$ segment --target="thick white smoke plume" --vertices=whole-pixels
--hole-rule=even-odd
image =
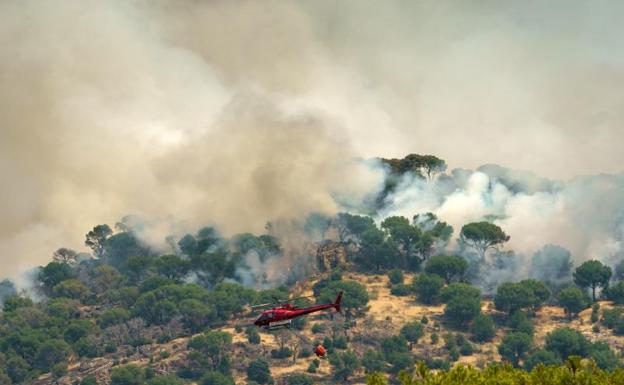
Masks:
[[[621,48],[623,2],[551,1],[547,2],[383,1],[193,1],[72,0],[57,2],[10,0],[0,2],[0,244],[0,277],[17,277],[19,273],[48,261],[53,251],[62,246],[84,251],[84,234],[96,224],[113,224],[128,213],[148,219],[140,237],[166,249],[165,235],[192,232],[204,225],[216,225],[224,235],[245,231],[261,232],[267,220],[306,216],[310,211],[336,213],[339,202],[358,202],[381,185],[380,173],[355,160],[426,152],[446,159],[451,167],[476,167],[487,161],[567,180],[579,175],[622,171],[624,52]],[[608,254],[619,249],[619,239],[613,235],[620,223],[611,214],[622,206],[608,189],[618,187],[619,176],[577,178],[551,191],[518,192],[479,173],[432,187],[406,184],[387,209],[411,215],[430,208],[458,227],[465,220],[493,214],[512,236],[511,246],[523,250],[537,248],[544,240],[572,248],[576,258],[592,253]]]
[[[401,215],[411,218],[415,213],[433,212],[454,227],[456,237],[464,224],[484,220],[491,220],[512,237],[505,248],[513,250],[522,257],[523,263],[515,267],[520,272],[528,273],[532,255],[547,244],[556,244],[571,251],[573,261],[579,262],[590,258],[602,260],[613,266],[624,257],[624,174],[577,177],[567,182],[553,181],[535,176],[527,172],[519,172],[488,164],[475,171],[455,170],[431,183],[417,178],[405,177],[394,193],[387,197],[380,216]]]

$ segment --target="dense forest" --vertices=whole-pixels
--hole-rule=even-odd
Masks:
[[[175,385],[193,382],[203,385],[287,383],[293,385],[318,383],[417,384],[467,384],[494,383],[517,384],[624,384],[622,349],[597,337],[605,330],[615,336],[624,335],[624,262],[611,266],[594,258],[575,265],[569,251],[549,244],[532,256],[528,276],[504,281],[490,278],[499,272],[513,270],[518,261],[513,251],[504,249],[511,236],[489,218],[456,229],[432,213],[416,213],[410,218],[400,216],[378,217],[375,211],[405,173],[427,182],[443,175],[447,164],[437,157],[414,155],[401,159],[381,159],[389,174],[384,188],[366,214],[342,212],[335,215],[315,213],[291,224],[307,236],[303,255],[292,256],[268,222],[265,234],[241,234],[225,237],[214,227],[203,227],[193,234],[166,238],[171,249],[164,254],[139,239],[135,222],[125,218],[113,226],[101,223],[84,234],[89,254],[62,247],[52,253],[50,262],[38,269],[31,289],[18,291],[9,279],[0,283],[2,310],[0,317],[0,384],[45,383],[71,383],[91,385],[105,381],[115,385]],[[304,345],[277,335],[279,347],[248,356],[240,352],[262,346],[270,335],[249,325],[248,306],[296,296],[309,289],[315,298],[298,300],[298,306],[332,301],[338,291],[344,291],[343,317],[321,316],[314,321],[299,319],[291,325],[296,332],[312,333],[313,339]],[[386,280],[391,296],[425,308],[443,307],[442,314],[410,320],[395,329],[372,324],[369,314],[374,296],[365,279]],[[562,308],[570,325],[585,311],[591,308],[592,337],[568,325],[554,328],[542,338],[535,337],[536,318],[545,306]],[[164,349],[141,365],[129,358],[151,347],[169,344],[185,337],[183,358],[164,371],[154,369],[171,354]],[[480,369],[456,363],[463,357],[477,355],[484,343],[495,343],[500,362],[485,362]],[[267,261],[293,259],[299,262],[278,285],[262,269]],[[273,364],[307,359],[307,370],[277,378],[271,376]],[[112,362],[105,377],[80,371],[82,363],[108,356]],[[329,350],[327,362],[313,358],[312,349],[319,342]],[[330,261],[320,260],[318,250],[329,249]],[[261,266],[251,266],[249,255]],[[385,322],[392,325],[391,314]]]

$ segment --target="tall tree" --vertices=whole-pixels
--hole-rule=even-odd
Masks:
[[[589,260],[578,266],[573,274],[574,281],[580,288],[591,288],[592,292],[592,299],[594,303],[596,300],[596,289],[600,287],[604,289],[608,286],[612,273],[612,271],[610,267],[603,264],[599,261],[595,260]]]
[[[76,261],[77,252],[74,250],[67,248],[58,248],[53,254],[53,260],[57,262],[64,263],[71,265],[75,263]]]
[[[533,345],[532,339],[530,335],[520,332],[511,332],[504,336],[501,344],[498,349],[502,357],[512,363],[514,367],[518,367],[520,363],[531,349]]]
[[[570,319],[577,314],[588,307],[588,298],[586,298],[586,293],[584,293],[579,289],[575,287],[572,287],[563,289],[558,293],[557,297],[559,305],[563,308]]]
[[[535,300],[531,289],[527,286],[517,283],[505,282],[498,286],[494,300],[495,308],[498,310],[504,311],[510,314],[518,310],[529,307],[534,304]]]
[[[85,245],[89,247],[93,250],[95,256],[99,258],[103,257],[105,247],[105,243],[108,238],[112,235],[112,231],[110,227],[106,224],[105,224],[95,226],[91,231],[89,231],[86,235]]]
[[[498,226],[488,222],[475,222],[464,225],[460,233],[460,241],[465,244],[474,248],[478,253],[482,261],[484,262],[487,250],[494,248],[510,240],[510,237]]]
[[[444,279],[446,284],[450,284],[454,280],[461,280],[464,276],[468,268],[468,263],[464,257],[452,255],[439,255],[430,258],[425,266],[425,272],[438,275]]]

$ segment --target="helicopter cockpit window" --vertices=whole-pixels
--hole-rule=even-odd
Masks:
[[[267,315],[269,319],[272,319],[274,317],[274,313],[268,313]]]

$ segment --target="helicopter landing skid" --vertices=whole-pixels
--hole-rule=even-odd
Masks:
[[[272,323],[270,323],[266,329],[270,331],[272,330],[276,330],[284,328],[290,328],[291,322],[293,320],[283,320],[285,321],[280,321]]]

